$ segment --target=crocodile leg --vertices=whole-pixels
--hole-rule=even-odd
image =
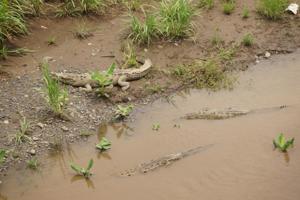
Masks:
[[[123,91],[125,91],[130,87],[130,83],[126,81],[127,77],[124,75],[123,75],[119,77],[118,81],[118,85],[121,86]]]

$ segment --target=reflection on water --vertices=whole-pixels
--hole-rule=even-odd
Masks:
[[[86,184],[87,188],[95,189],[94,183],[93,182],[90,178],[86,178],[82,176],[78,175],[74,175],[71,179],[70,182],[73,183],[77,181],[84,181]]]
[[[122,135],[129,136],[135,135],[134,134],[134,129],[132,128],[127,124],[123,122],[118,122],[120,123],[102,123],[99,125],[98,132],[98,138],[99,142],[102,138],[103,136],[104,138],[110,129],[115,133],[112,134],[116,134],[117,138],[121,138]]]

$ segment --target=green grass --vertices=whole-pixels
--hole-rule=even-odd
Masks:
[[[122,2],[128,10],[132,11],[136,11],[140,8],[141,4],[141,0],[122,0]]]
[[[74,32],[74,36],[79,39],[84,40],[82,39],[87,39],[89,37],[93,36],[92,32],[91,31],[87,26],[86,23],[80,23],[82,24],[78,24]]]
[[[218,46],[219,45],[223,43],[224,43],[224,41],[221,37],[217,31],[216,30],[213,36],[212,35],[211,41],[212,45]]]
[[[162,0],[160,4],[159,13],[159,21],[161,33],[163,36],[169,39],[175,39],[182,38],[188,36],[192,31],[193,33],[193,27],[191,22],[192,18],[195,14],[193,9],[188,0]]]
[[[106,5],[104,0],[64,0],[62,4],[57,11],[56,14],[57,17],[71,16],[75,16],[93,14],[97,14],[101,13]]]
[[[127,42],[124,48],[123,53],[124,63],[123,68],[128,68],[137,67],[138,65],[137,56],[136,51],[132,43],[131,42]]]
[[[275,20],[281,18],[284,13],[284,12],[288,5],[288,0],[259,0],[258,6],[257,9],[258,13],[265,17],[269,19]]]
[[[27,30],[24,19],[24,14],[17,8],[10,5],[8,0],[2,0],[1,4],[0,5],[0,46],[3,46],[3,42],[7,39],[12,37],[13,35],[26,34]]]
[[[229,88],[232,86],[233,82],[229,76],[221,69],[216,61],[212,60],[209,60],[205,61],[199,61],[192,63],[194,64],[186,65],[180,65],[175,68],[172,73],[177,79],[181,80],[184,84],[191,85],[195,87],[200,89],[204,88],[215,91],[224,88]]]
[[[247,47],[248,47],[252,46],[254,42],[254,38],[253,35],[248,33],[249,34],[244,35],[242,39],[242,44]]]
[[[129,105],[125,106],[117,105],[117,107],[115,111],[115,119],[123,119],[129,116],[131,112],[132,112],[134,107],[133,105]]]
[[[7,155],[7,150],[3,149],[0,149],[0,166],[4,163]]]
[[[20,126],[19,130],[15,135],[14,139],[17,145],[19,145],[24,142],[27,141],[31,141],[31,138],[27,135],[28,133],[29,127],[30,129],[30,124],[26,118],[24,116],[22,120],[20,120]]]
[[[41,67],[42,67],[43,78],[45,87],[44,89],[45,97],[46,95],[46,100],[49,106],[54,113],[60,116],[62,115],[64,110],[64,106],[66,105],[68,94],[66,90],[61,88],[57,80],[53,79],[51,76],[49,69],[49,64],[45,62],[43,62]]]
[[[35,158],[33,158],[27,161],[27,167],[33,170],[37,170],[39,165],[38,160]]]
[[[224,2],[223,5],[223,13],[227,15],[228,15],[232,14],[235,8],[235,0],[228,0]]]
[[[244,19],[249,18],[249,9],[246,7],[244,7],[242,13],[242,18]]]
[[[212,9],[214,6],[214,0],[199,0],[199,7],[208,9]]]
[[[158,29],[157,28],[157,23],[156,18],[152,15],[146,15],[144,21],[142,21],[135,16],[131,15],[130,28],[130,33],[128,37],[128,38],[132,39],[133,42],[140,45],[149,45],[153,39],[157,37],[158,36],[157,33]]]

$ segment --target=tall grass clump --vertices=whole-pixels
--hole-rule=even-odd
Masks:
[[[157,37],[157,23],[155,17],[152,15],[146,15],[144,21],[142,21],[135,16],[132,15],[131,18],[130,25],[130,29],[131,33],[129,34],[128,38],[132,39],[133,42],[138,44],[141,45],[145,44],[149,45],[152,40]]]
[[[96,13],[97,14],[101,12],[105,6],[105,4],[104,0],[64,0],[62,4],[58,10],[56,14],[56,16],[60,17],[67,16],[76,16],[84,14]]]
[[[225,0],[225,2],[223,4],[223,12],[224,14],[229,15],[234,11],[235,7],[235,0]]]
[[[269,19],[275,20],[281,18],[281,17],[284,13],[284,12],[288,5],[288,0],[259,0],[258,6],[257,9],[258,13],[265,17]]]
[[[61,89],[59,84],[58,81],[52,78],[49,70],[49,66],[47,62],[43,62],[41,67],[42,67],[43,78],[45,86],[45,89],[46,99],[49,106],[54,113],[62,117],[64,109],[63,111],[63,109],[66,103],[68,94],[66,90],[65,89]]]
[[[27,33],[27,29],[25,25],[24,16],[16,7],[11,6],[11,5],[8,0],[2,0],[1,4],[0,5],[0,45],[2,48],[4,41],[7,39],[9,39],[13,36],[11,35],[25,34]]]
[[[193,30],[192,27],[191,20],[194,14],[194,12],[190,3],[188,0],[163,0],[160,4],[159,16],[160,20],[160,28],[163,36],[168,38],[171,39],[175,39],[184,37],[188,35]]]
[[[214,0],[199,0],[199,7],[208,9],[212,9],[214,6]]]

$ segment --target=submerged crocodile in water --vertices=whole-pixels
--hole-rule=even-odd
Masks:
[[[262,112],[265,111],[278,110],[283,109],[287,107],[286,105],[283,105],[279,106],[263,108],[248,110],[241,110],[230,108],[225,109],[223,110],[211,109],[205,108],[199,111],[200,112],[189,113],[182,117],[184,119],[191,120],[196,119],[215,120],[220,120],[232,118],[245,115],[252,113]]]
[[[154,160],[144,163],[141,164],[135,168],[124,171],[119,174],[122,176],[132,176],[138,173],[143,174],[153,171],[161,167],[166,167],[170,165],[176,161],[180,160],[186,157],[205,150],[208,148],[213,146],[213,144],[208,144],[210,145],[200,146],[196,147],[185,151],[176,153],[170,154]]]
[[[127,90],[130,86],[129,80],[130,81],[132,81],[137,80],[142,78],[146,75],[148,74],[152,67],[152,63],[150,59],[146,59],[144,63],[141,67],[137,68],[127,69],[118,69],[113,72],[112,83],[114,85],[118,85],[122,87],[122,90]],[[97,81],[93,80],[91,74],[87,73],[82,73],[80,74],[68,72],[61,72],[57,73],[52,73],[53,78],[54,78],[61,82],[65,84],[71,85],[75,87],[84,87],[89,91],[93,88],[98,86],[98,85]]]

